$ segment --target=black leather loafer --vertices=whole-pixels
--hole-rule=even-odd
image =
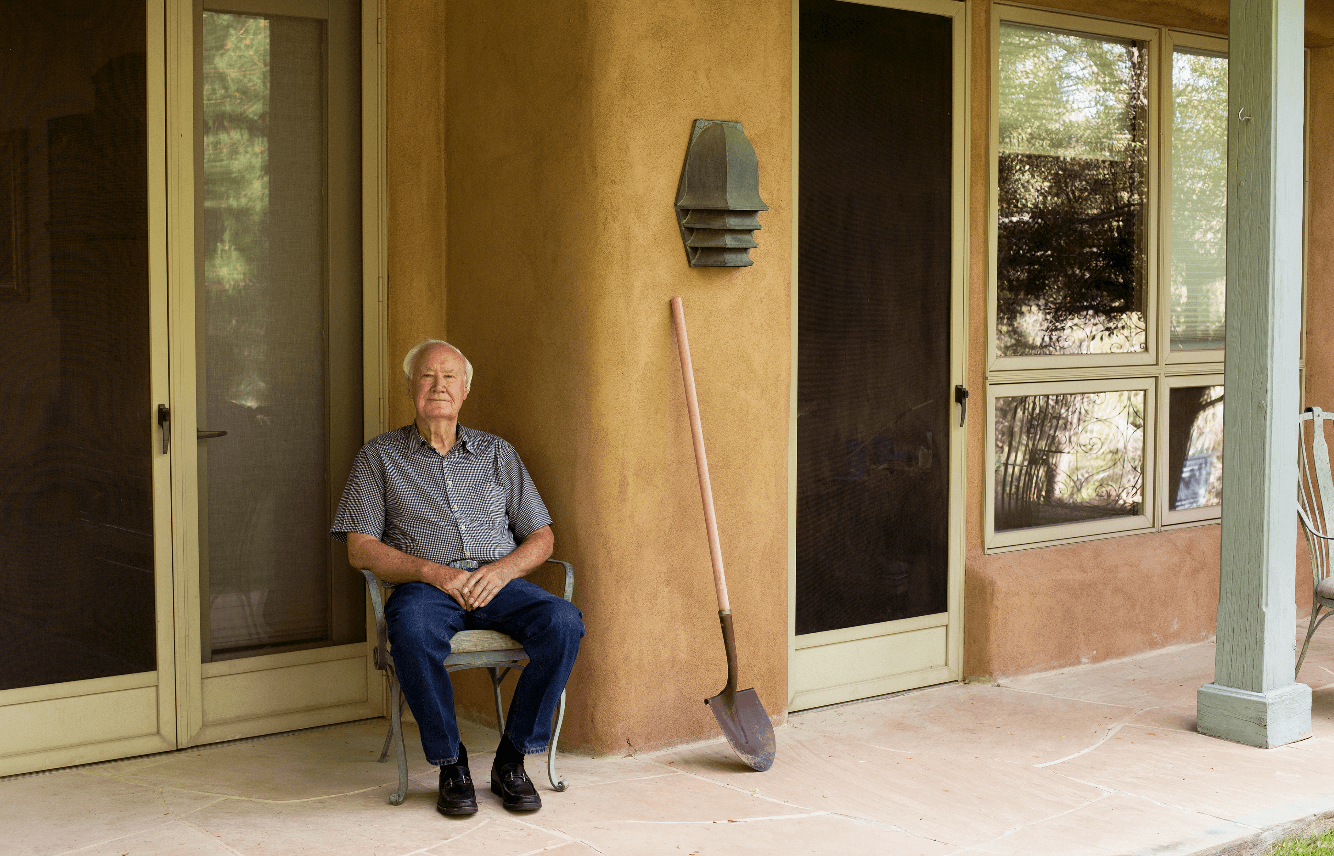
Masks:
[[[478,808],[473,784],[467,766],[450,765],[441,767],[437,808],[440,813],[449,816],[463,816],[475,814]]]
[[[525,771],[522,763],[514,763],[492,768],[490,786],[492,792],[501,797],[504,808],[515,811],[534,811],[541,808],[541,800]]]

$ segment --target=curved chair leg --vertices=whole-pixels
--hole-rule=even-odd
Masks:
[[[548,752],[548,774],[552,787],[559,792],[564,791],[568,788],[568,784],[563,778],[557,779],[555,772],[555,760],[558,740],[563,721],[566,698],[564,689],[561,695],[554,730]]]
[[[407,780],[407,770],[405,750],[402,732],[402,713],[404,698],[395,676],[391,676],[391,729],[387,741],[392,740],[397,750],[399,781],[398,791],[390,795],[389,803],[396,806],[402,804],[405,800],[408,787]],[[381,760],[385,760],[383,754]]]
[[[508,674],[508,668],[505,674],[501,674],[498,667],[490,666],[487,669],[491,677],[493,685],[498,731],[502,739],[504,735],[505,723],[502,705],[501,682],[506,674]]]
[[[392,713],[391,716],[391,723],[387,731],[386,737],[380,757],[377,760],[382,763],[386,761],[388,754],[393,743],[394,729],[392,723]],[[400,718],[405,702],[405,698],[398,692]],[[391,691],[393,689],[391,680]]]
[[[1313,605],[1310,622],[1301,653],[1294,672],[1294,681],[1296,676],[1300,671],[1306,655],[1309,644],[1314,633],[1321,623],[1333,613],[1327,607],[1324,615],[1319,615],[1322,607],[1317,600]]]

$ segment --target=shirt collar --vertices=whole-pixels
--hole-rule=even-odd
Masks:
[[[435,451],[433,446],[422,436],[414,421],[402,429],[405,451],[412,453],[424,448]],[[472,454],[471,445],[473,430],[459,424],[457,428],[457,440],[455,446],[462,453]]]

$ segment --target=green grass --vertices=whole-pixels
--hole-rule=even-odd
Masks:
[[[1267,852],[1267,856],[1334,856],[1334,829],[1312,837],[1301,837],[1284,839],[1276,844],[1274,848]]]

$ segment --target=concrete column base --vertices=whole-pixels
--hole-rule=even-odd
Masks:
[[[1304,684],[1296,683],[1267,692],[1253,692],[1211,683],[1200,687],[1197,696],[1197,730],[1204,734],[1262,748],[1273,748],[1311,736],[1311,688]]]

